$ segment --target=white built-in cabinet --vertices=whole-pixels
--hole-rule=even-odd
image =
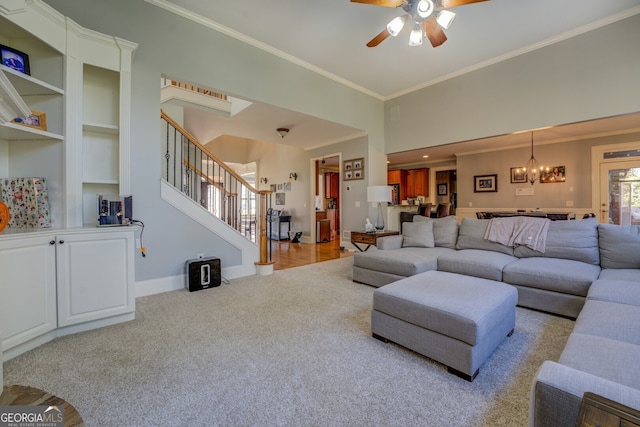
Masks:
[[[2,348],[5,353],[14,348],[30,342],[34,347],[49,339],[47,334],[57,329],[56,269],[55,235],[33,235],[16,238],[0,240],[0,269],[2,276],[0,283],[0,322],[3,337]]]
[[[134,236],[132,231],[93,232],[57,233],[55,242],[56,250],[57,316],[58,328],[134,313],[135,308],[134,277]]]
[[[112,231],[78,229],[61,232],[53,231],[0,238],[0,269],[2,276],[0,283],[0,323],[2,327],[4,359],[8,359],[58,336],[132,319],[135,311],[134,278],[134,235],[132,230]]]
[[[31,73],[26,75],[1,65],[0,70],[29,109],[45,112],[47,129],[42,130],[0,120],[0,177],[45,177],[47,181],[52,228],[39,230],[5,229],[0,235],[0,327],[4,360],[58,336],[131,319],[135,316],[134,279],[134,229],[126,227],[98,228],[97,194],[109,196],[130,195],[130,162],[131,66],[136,44],[84,28],[60,14],[41,0],[0,1],[0,43],[28,54]]]

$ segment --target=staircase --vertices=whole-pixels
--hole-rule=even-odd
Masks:
[[[242,247],[247,247],[246,242],[250,242],[252,247],[246,249],[259,259],[255,264],[259,274],[270,274],[268,266],[272,265],[266,230],[266,213],[270,207],[270,190],[256,190],[240,176],[212,153],[192,135],[161,110],[161,117],[163,144],[165,152],[162,169],[163,188],[162,197],[183,211],[189,210],[192,217],[226,239],[233,240]],[[201,208],[193,213],[193,206],[185,206],[184,197]],[[183,197],[171,194],[171,190],[181,193]],[[245,240],[245,244],[237,240],[240,236]],[[202,215],[203,209],[208,214]]]

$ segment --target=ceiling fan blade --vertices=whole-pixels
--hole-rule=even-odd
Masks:
[[[443,8],[451,8],[464,5],[480,2],[487,1],[489,0],[442,0],[441,3]]]
[[[437,22],[433,16],[423,21],[423,28],[425,32],[427,37],[431,43],[434,48],[439,46],[445,42],[447,38],[443,30]]]
[[[385,28],[384,30],[367,43],[367,47],[375,47],[378,45],[388,37],[390,36],[390,35],[389,31]]]
[[[403,1],[401,0],[351,0],[351,2],[367,4],[386,7],[398,7],[402,5]]]

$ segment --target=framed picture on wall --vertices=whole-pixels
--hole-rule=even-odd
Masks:
[[[360,158],[356,159],[345,160],[343,163],[343,180],[357,180],[364,179],[364,158]]]
[[[440,183],[442,184],[438,184],[437,188],[438,192],[438,196],[446,196],[448,193],[448,187],[446,183]]]
[[[497,174],[493,174],[487,175],[474,176],[474,192],[497,192]]]
[[[526,173],[526,169],[523,167],[513,167],[510,169],[511,175],[511,183],[526,183],[527,181]]]
[[[544,168],[544,171],[541,173],[540,180],[541,183],[558,183],[565,182],[566,177],[565,174],[565,166],[553,166],[548,168]]]

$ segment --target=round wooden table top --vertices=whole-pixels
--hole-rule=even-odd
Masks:
[[[2,394],[0,396],[0,406],[57,406],[63,408],[64,414],[64,427],[84,427],[85,425],[81,417],[75,408],[70,404],[64,400],[42,390],[31,387],[18,385],[4,386]]]

